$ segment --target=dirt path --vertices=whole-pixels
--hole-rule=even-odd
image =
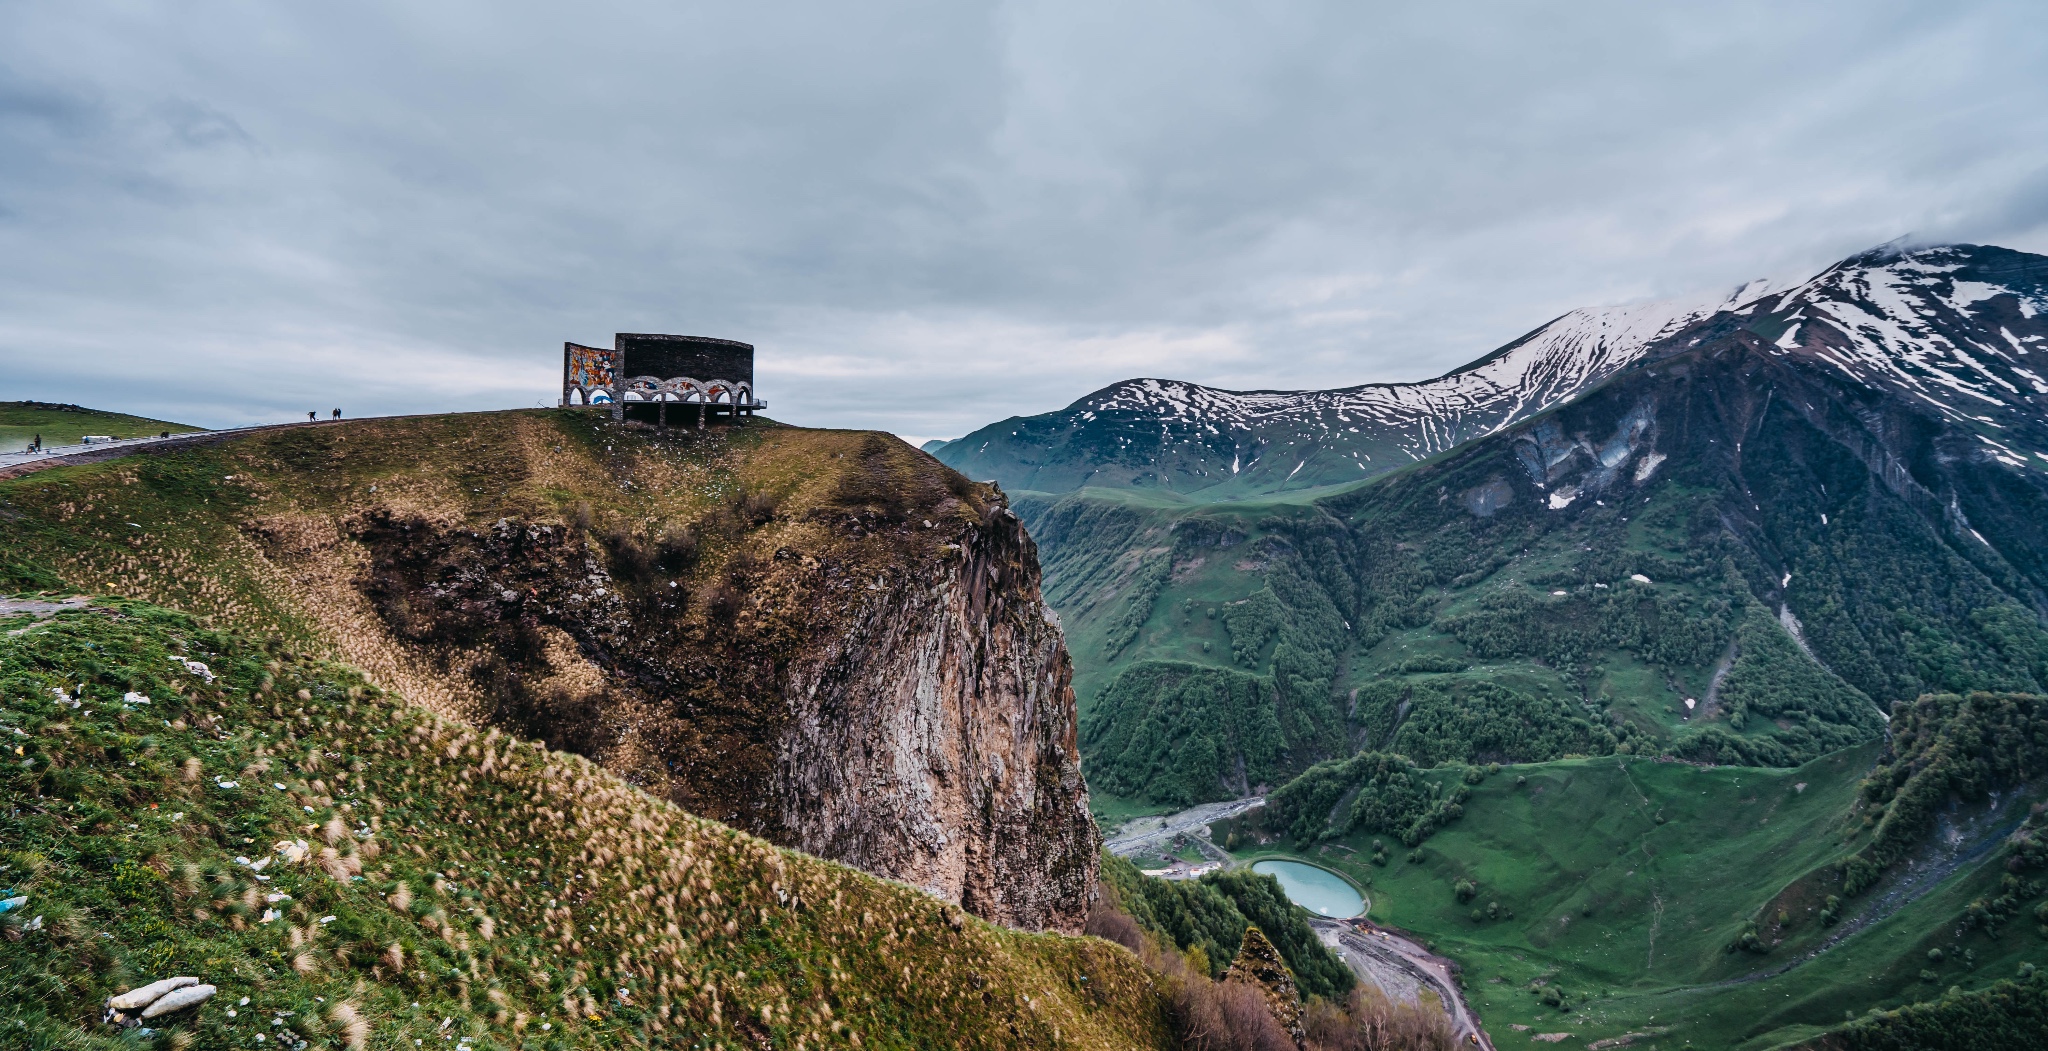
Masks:
[[[1661,926],[1663,907],[1655,870],[1656,857],[1647,842],[1650,833],[1646,832],[1637,846],[1644,853],[1643,869],[1651,890],[1652,916],[1649,930],[1645,970],[1646,976],[1654,969],[1655,955],[1655,942]],[[1647,796],[1635,782],[1627,762],[1623,761],[1618,766],[1630,788],[1637,796],[1646,817],[1654,821],[1654,808]]]
[[[1308,920],[1324,943],[1338,953],[1355,974],[1385,991],[1389,997],[1419,1004],[1426,988],[1443,1006],[1461,1043],[1493,1051],[1492,1042],[1464,999],[1455,979],[1453,963],[1396,933],[1380,929],[1360,930],[1347,921],[1313,916]],[[1211,859],[1231,864],[1236,860],[1209,840],[1208,825],[1266,804],[1263,796],[1202,805],[1169,815],[1133,819],[1118,827],[1104,846],[1122,858],[1164,851],[1180,834]]]
[[[1716,665],[1710,677],[1709,687],[1696,712],[1690,712],[1685,716],[1688,720],[1696,718],[1703,722],[1709,719],[1719,711],[1719,693],[1723,683],[1739,655],[1739,643],[1735,640],[1731,640],[1728,648]]]
[[[1423,988],[1431,992],[1442,1005],[1460,1043],[1493,1051],[1492,1041],[1464,999],[1455,978],[1451,962],[1394,933],[1378,929],[1362,930],[1343,920],[1313,918],[1309,921],[1325,945],[1333,948],[1360,979],[1373,983],[1391,998],[1420,1003]]]
[[[1183,834],[1206,857],[1219,862],[1230,862],[1230,856],[1210,840],[1208,830],[1210,824],[1265,805],[1264,796],[1253,796],[1235,800],[1200,805],[1171,815],[1137,818],[1127,821],[1106,839],[1104,846],[1112,853],[1127,858],[1149,853],[1158,854],[1170,849],[1175,838]]]

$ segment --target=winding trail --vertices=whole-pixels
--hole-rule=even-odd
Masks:
[[[1357,976],[1385,991],[1390,998],[1420,1002],[1416,992],[1426,987],[1434,994],[1443,1007],[1461,1044],[1495,1051],[1489,1036],[1469,1007],[1457,983],[1452,962],[1393,932],[1375,927],[1361,928],[1347,921],[1316,917],[1309,921],[1325,945],[1335,949]]]

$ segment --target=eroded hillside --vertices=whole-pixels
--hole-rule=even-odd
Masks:
[[[1039,600],[1035,550],[998,490],[973,484],[888,436],[761,425],[735,430],[654,432],[575,412],[518,412],[332,424],[38,474],[0,484],[0,512],[9,518],[8,571],[18,583],[143,596],[255,632],[280,635],[364,668],[373,679],[447,715],[535,737],[588,756],[655,795],[778,842],[913,883],[995,921],[1033,928],[1080,929],[1098,858],[1078,765],[1069,666],[1056,621]]]

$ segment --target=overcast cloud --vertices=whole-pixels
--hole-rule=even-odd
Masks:
[[[2048,16],[2040,1],[1923,3],[1153,3],[867,4],[87,2],[0,4],[0,397],[66,400],[217,426],[340,406],[354,415],[551,404],[565,338],[608,345],[613,331],[684,331],[757,343],[760,393],[780,420],[947,437],[1012,414],[1047,411],[1119,378],[1153,374],[1233,387],[1322,387],[1436,376],[1573,307],[1706,291],[1758,276],[1802,273],[1901,234],[2048,251]]]

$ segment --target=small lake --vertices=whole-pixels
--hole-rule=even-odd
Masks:
[[[1275,877],[1290,900],[1316,914],[1336,918],[1355,917],[1363,912],[1365,903],[1358,891],[1340,877],[1326,870],[1311,865],[1285,860],[1261,860],[1251,866],[1254,872]]]

